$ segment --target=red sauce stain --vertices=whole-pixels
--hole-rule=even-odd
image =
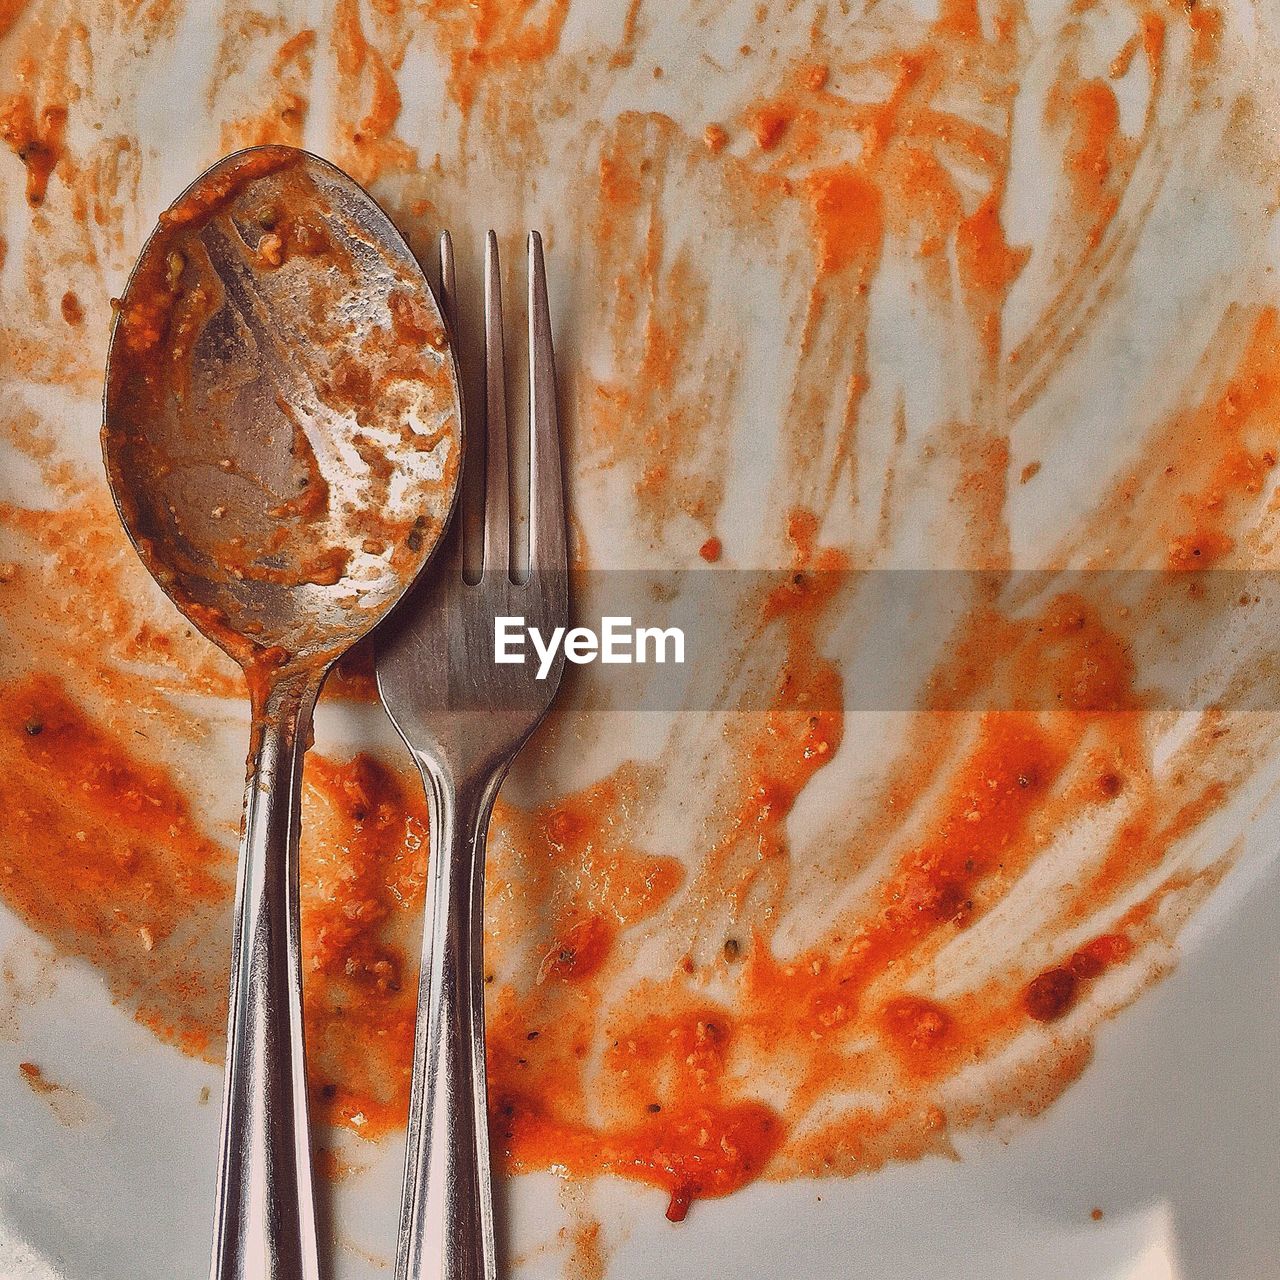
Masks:
[[[1118,935],[1105,935],[1094,940],[1073,954],[1066,963],[1041,973],[1026,988],[1023,999],[1028,1016],[1040,1022],[1053,1022],[1064,1016],[1076,1003],[1086,986],[1113,965],[1127,959],[1133,950],[1128,938]]]
[[[608,1261],[608,1255],[600,1221],[588,1220],[579,1223],[572,1232],[572,1251],[569,1262],[569,1273],[579,1280],[605,1280]],[[633,0],[633,8],[638,1]]]
[[[6,848],[22,851],[0,864],[0,890],[7,904],[44,936],[106,970],[115,993],[134,1007],[140,1020],[190,1053],[216,1055],[224,1026],[232,861],[229,850],[203,837],[182,789],[166,771],[123,750],[116,736],[125,726],[97,723],[74,704],[54,678],[33,677],[7,688],[0,741],[6,781],[0,784],[6,816]],[[312,1089],[319,1118],[374,1136],[403,1123],[407,1104],[416,998],[416,941],[425,872],[425,815],[420,786],[363,755],[341,765],[311,754],[305,772],[302,896],[305,1008]],[[214,946],[193,943],[193,932],[211,934]]]
[[[609,954],[613,935],[611,926],[633,925],[651,916],[672,896],[684,876],[679,863],[671,858],[646,856],[633,848],[619,827],[619,807],[626,802],[626,789],[613,777],[561,800],[527,817],[500,805],[495,821],[535,849],[536,864],[529,868],[538,897],[549,896],[557,908],[549,922],[551,946],[543,951],[555,961],[554,972],[581,979],[595,974]],[[563,943],[573,955],[560,956]]]
[[[1154,426],[1144,447],[1144,461],[1125,471],[1101,505],[1099,516],[1115,534],[1102,563],[1184,572],[1210,568],[1242,558],[1247,549],[1238,546],[1237,531],[1246,520],[1257,519],[1277,456],[1276,422],[1280,420],[1280,319],[1272,306],[1234,307],[1227,309],[1212,345],[1209,386]]]
[[[313,1102],[323,1122],[344,1124],[367,1136],[377,1136],[405,1122],[412,1065],[413,1026],[417,1001],[417,940],[426,871],[426,813],[420,785],[364,754],[342,764],[311,754],[306,762],[302,862],[302,944],[304,960],[304,1011]]]
[[[73,291],[67,291],[62,297],[60,304],[60,311],[66,323],[74,327],[82,325],[84,321],[84,311],[79,299]]]
[[[618,1105],[593,1118],[587,1060],[601,993],[620,939],[655,915],[678,889],[683,872],[675,860],[649,857],[630,847],[624,806],[630,791],[624,779],[611,779],[526,818],[501,805],[495,817],[500,849],[510,842],[521,852],[518,872],[490,854],[492,893],[502,898],[509,876],[526,902],[546,904],[539,937],[527,938],[537,970],[534,983],[496,984],[489,1020],[489,1088],[494,1138],[515,1170],[565,1161],[575,1172],[609,1171],[664,1187],[677,1205],[684,1199],[725,1194],[761,1172],[782,1128],[770,1110],[732,1098],[720,1084],[730,1022],[704,1010],[704,1017],[642,1018],[613,1034],[607,1069]]]
[[[1033,717],[1010,713],[985,717],[978,739],[930,821],[934,836],[905,854],[875,891],[873,900],[834,955],[827,947],[783,964],[754,947],[747,966],[747,989],[759,1036],[795,1041],[831,1035],[859,1017],[862,992],[940,934],[967,927],[973,919],[984,883],[1007,873],[1030,856],[1036,838],[1035,821],[1069,754],[1064,744],[1038,726]],[[924,1016],[919,1005],[890,1005],[889,1024],[897,1027],[899,1044],[914,1015]],[[943,1042],[951,1019],[940,1017],[934,1045]],[[917,1051],[929,1039],[918,1035]]]
[[[44,203],[52,173],[62,158],[68,111],[64,105],[48,104],[37,111],[26,94],[15,94],[0,102],[0,138],[17,156],[27,170],[26,197],[29,205],[36,207]]]
[[[702,325],[702,302],[709,290],[685,254],[664,264],[664,232],[658,208],[664,173],[674,160],[682,140],[669,119],[628,119],[644,139],[639,145],[629,129],[622,129],[603,147],[598,166],[598,199],[591,217],[591,236],[601,259],[599,271],[612,290],[608,319],[604,323],[616,355],[614,374],[606,381],[584,380],[579,401],[585,454],[605,467],[635,464],[638,474],[633,484],[638,519],[657,535],[673,508],[705,525],[711,521],[722,498],[723,478],[705,454],[708,416],[713,410],[698,367],[683,357]]]
[[[0,40],[4,37],[16,24],[27,8],[30,0],[0,0]]]
[[[313,29],[306,28],[289,35],[280,44],[256,93],[257,101],[248,113],[221,125],[221,148],[224,153],[248,146],[277,145],[301,146],[309,105],[309,96],[317,36]]]
[[[746,122],[760,149],[766,151],[773,149],[781,139],[791,122],[791,118],[786,111],[775,105],[763,105],[751,109],[746,115]]]
[[[536,1091],[539,1070],[521,1071],[533,1051],[523,1046],[521,1056],[511,1061],[505,1040],[499,1038],[491,1073],[491,1118],[495,1141],[505,1147],[516,1168],[538,1168],[557,1162],[576,1174],[608,1172],[653,1183],[669,1192],[668,1219],[681,1222],[695,1199],[724,1196],[758,1177],[783,1135],[779,1116],[760,1102],[726,1099],[723,1078],[733,1030],[732,1020],[719,1010],[704,1009],[673,1016],[653,1014],[619,1027],[607,1058],[619,1085],[617,1124],[601,1131],[568,1114],[552,1114]]]
[[[1015,690],[1036,690],[1036,706],[1061,706],[1061,711],[991,712],[977,717],[977,733],[960,758],[946,788],[926,809],[929,837],[906,850],[851,916],[845,916],[837,934],[787,960],[771,955],[766,934],[755,937],[746,962],[737,1019],[742,1033],[776,1059],[805,1063],[795,1096],[813,1104],[848,1065],[838,1047],[842,1037],[871,1022],[909,1090],[926,1090],[963,1061],[986,1056],[1012,1040],[1029,1011],[1041,1020],[1053,1001],[1068,1002],[1107,968],[1127,958],[1132,948],[1124,937],[1104,936],[1080,950],[1064,965],[1012,1006],[1000,987],[951,1007],[910,991],[911,980],[947,938],[971,927],[1036,858],[1050,829],[1067,819],[1061,785],[1082,744],[1100,732],[1123,754],[1133,749],[1137,724],[1132,662],[1125,647],[1079,598],[1061,597],[1035,617],[1014,624],[988,616],[974,621],[971,641],[959,643],[950,670],[940,672],[934,686],[958,698],[968,683],[989,693],[1005,670]],[[931,1128],[919,1132],[910,1116],[868,1118],[860,1141],[881,1154],[929,1148]],[[905,798],[928,789],[931,768],[927,757],[916,759],[886,803],[886,815],[902,810]],[[908,990],[866,1008],[865,997],[887,985]],[[858,866],[869,834],[855,839],[846,856]],[[1118,775],[1100,785],[1109,798],[1122,789]],[[1151,844],[1167,849],[1170,834],[1152,830]],[[803,544],[812,527],[802,518],[797,531]],[[950,754],[945,741],[934,745],[944,759]]]
[[[88,958],[108,971],[114,993],[134,1003],[139,1019],[189,1051],[204,1054],[218,1039],[225,995],[193,954],[192,931],[207,928],[229,890],[227,851],[205,838],[193,817],[184,789],[166,772],[121,744],[133,731],[127,718],[98,721],[79,707],[56,677],[34,674],[7,688],[0,716],[0,803],[5,831],[0,890],[7,904],[29,925],[69,953]]]
[[[740,772],[725,807],[727,820],[720,836],[707,852],[703,875],[720,870],[752,850],[757,858],[779,857],[787,852],[784,824],[798,797],[815,773],[831,761],[842,739],[841,679],[837,665],[818,653],[816,634],[818,624],[843,586],[847,559],[842,551],[817,546],[818,522],[811,511],[796,508],[787,518],[793,565],[761,600],[761,627],[779,626],[786,638],[786,658],[768,711],[748,718],[746,727],[735,736]]]
[[[1001,350],[1001,318],[1009,290],[1030,258],[1030,248],[1024,247],[1013,248],[1007,243],[999,212],[1004,191],[997,187],[982,201],[974,212],[959,223],[956,235],[957,267],[966,291],[966,301],[989,356],[994,359]]]
[[[1105,227],[1115,214],[1122,185],[1117,173],[1123,164],[1124,144],[1119,125],[1119,107],[1114,91],[1104,80],[1088,80],[1080,83],[1066,93],[1066,101],[1058,106],[1067,122],[1068,133],[1063,167],[1072,188],[1071,196],[1075,207],[1090,210],[1093,215],[1087,238],[1090,247],[1096,246]]]
[[[1164,47],[1165,35],[1165,20],[1157,13],[1149,11],[1140,15],[1138,29],[1125,43],[1113,59],[1108,69],[1110,77],[1114,80],[1121,80],[1128,74],[1139,48],[1144,52],[1149,66],[1154,72],[1159,68]]]
[[[953,1023],[951,1015],[936,1001],[905,995],[890,1000],[881,1011],[881,1023],[894,1051],[914,1075],[925,1076],[937,1073],[940,1054],[952,1039]]]
[[[359,181],[368,183],[385,174],[410,171],[417,165],[417,152],[394,133],[402,104],[396,73],[402,62],[408,38],[398,0],[362,15],[359,0],[336,0],[329,34],[336,62],[335,119],[339,163]]]
[[[0,892],[11,909],[62,949],[90,960],[107,974],[112,989],[154,1032],[196,1055],[217,1056],[223,1033],[233,860],[228,849],[203,836],[181,785],[162,767],[145,762],[120,744],[128,723],[97,721],[75,704],[54,677],[34,676],[7,687],[0,722],[1,791],[8,856],[0,865]],[[416,939],[425,870],[425,817],[420,787],[365,756],[341,765],[311,755],[305,771],[302,905],[305,1003],[310,1074],[318,1117],[372,1136],[402,1124],[407,1106],[416,995]]]
[[[569,0],[551,0],[545,5],[512,4],[502,0],[449,0],[432,8],[431,19],[450,65],[449,85],[452,96],[465,117],[473,110],[482,86],[490,79],[501,81],[506,74],[528,75],[556,52],[569,10]],[[634,16],[627,21],[634,32]]]
[[[43,1095],[49,1095],[59,1092],[62,1087],[46,1078],[41,1067],[37,1064],[24,1061],[19,1064],[19,1071],[24,1080],[35,1093]]]
[[[1068,968],[1055,968],[1039,975],[1027,988],[1024,999],[1028,1015],[1040,1022],[1051,1022],[1063,1016],[1074,1004],[1077,992],[1077,978]]]
[[[830,469],[834,488],[855,465],[854,439],[862,400],[870,387],[867,347],[871,284],[885,259],[899,260],[900,249],[915,258],[928,296],[947,308],[955,295],[952,258],[958,269],[960,300],[974,327],[990,385],[999,382],[1003,312],[1009,289],[1027,260],[1029,250],[1006,243],[1001,212],[1011,155],[1012,111],[1020,67],[1015,30],[1007,14],[996,15],[994,35],[987,35],[972,3],[944,5],[936,21],[918,30],[917,37],[867,60],[805,60],[790,67],[776,91],[752,103],[745,117],[770,146],[763,152],[764,182],[756,181],[753,199],[777,208],[800,201],[813,244],[814,283],[799,342],[802,357],[791,399],[801,424],[812,413],[839,412],[843,431]],[[984,481],[970,516],[975,543],[992,549],[993,561],[1002,561],[1004,495],[994,466],[1004,442],[993,440],[991,428],[956,425],[956,455],[982,458]],[[795,434],[795,466],[804,467],[807,433],[802,426]],[[986,104],[981,114],[957,106],[957,98],[972,94]],[[862,144],[852,160],[846,141],[852,135]],[[840,371],[833,394],[833,362]]]
[[[811,205],[813,233],[818,247],[818,268],[821,275],[836,275],[854,268],[861,279],[868,279],[878,262],[883,234],[883,218],[880,191],[867,177],[852,166],[847,165],[812,174],[806,181],[806,191]]]
[[[1185,426],[1192,454],[1166,456],[1171,480],[1183,487],[1180,497],[1192,529],[1170,539],[1166,567],[1179,571],[1210,568],[1232,552],[1237,544],[1232,532],[1240,510],[1258,502],[1280,451],[1274,425],[1280,414],[1280,316],[1269,306],[1258,313],[1233,373],[1219,394],[1193,413]]]
[[[1223,25],[1223,13],[1217,6],[1204,3],[1178,4],[1171,1],[1171,6],[1184,12],[1193,36],[1193,58],[1197,64],[1206,65],[1212,61],[1221,36]]]
[[[595,975],[603,965],[613,945],[616,929],[600,916],[591,916],[570,926],[546,954],[538,970],[538,980],[584,981]]]
[[[980,84],[985,97],[1007,111],[1013,95],[1011,57],[1002,55],[984,37],[974,5],[965,0],[944,7],[925,41],[884,57],[878,68],[890,77],[891,89],[878,100],[868,101],[863,94],[845,95],[829,64],[809,61],[795,66],[780,94],[754,104],[745,116],[761,148],[777,154],[773,170],[783,177],[783,190],[801,189],[810,205],[820,275],[839,272],[856,261],[874,270],[886,231],[906,236],[922,258],[938,257],[968,218],[978,219],[966,229],[971,278],[989,292],[1001,275],[1015,276],[1022,263],[1004,244],[998,224],[1008,146],[997,135],[937,105],[945,86]],[[957,156],[983,174],[990,194],[967,209],[948,167]],[[859,134],[864,146],[856,163],[828,164],[821,160],[844,131]],[[978,241],[999,251],[978,269],[975,254]]]
[[[213,645],[192,644],[193,629],[163,601],[148,600],[139,587],[146,573],[128,545],[118,518],[103,494],[87,498],[78,487],[67,494],[68,506],[56,510],[26,509],[0,503],[0,519],[25,563],[12,566],[0,592],[0,618],[31,647],[64,672],[75,671],[81,686],[91,684],[110,701],[146,710],[172,729],[173,709],[165,710],[164,695],[176,688],[223,697],[239,697],[244,686],[239,672]],[[78,598],[91,603],[85,610],[68,611],[58,594],[59,584],[75,583]],[[45,446],[33,440],[30,447],[39,454]]]

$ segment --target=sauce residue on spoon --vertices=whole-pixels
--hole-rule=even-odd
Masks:
[[[438,538],[455,489],[459,453],[455,377],[442,325],[408,250],[381,244],[360,222],[368,212],[329,166],[290,148],[262,146],[217,165],[162,214],[123,295],[108,374],[104,450],[121,513],[145,562],[196,625],[236,655],[267,666],[305,657],[324,661],[345,648],[413,575]]]

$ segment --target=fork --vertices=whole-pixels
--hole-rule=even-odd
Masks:
[[[464,530],[481,522],[461,508],[423,582],[398,610],[377,646],[376,673],[381,700],[424,778],[430,821],[430,857],[396,1280],[495,1280],[495,1232],[487,1125],[483,985],[483,909],[486,835],[493,803],[510,763],[549,709],[563,670],[563,650],[543,681],[532,664],[495,664],[495,619],[520,616],[546,634],[568,623],[567,542],[551,336],[542,245],[537,231],[528,236],[529,445],[528,564],[513,565],[503,329],[497,238],[491,230],[486,243],[484,298],[484,450],[482,550],[479,578],[473,582],[464,553]],[[457,338],[457,294],[452,246],[447,232],[440,241],[441,302],[452,338]],[[476,441],[467,441],[464,469],[479,463]],[[468,503],[468,477],[464,474],[459,508]]]

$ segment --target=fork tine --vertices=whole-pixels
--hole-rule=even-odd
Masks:
[[[485,436],[486,442],[484,540],[484,571],[510,572],[509,532],[510,520],[509,477],[505,377],[505,353],[502,322],[500,271],[497,237],[491,229],[487,236],[485,267]]]
[[[537,231],[530,231],[528,246],[528,271],[530,510],[529,552],[531,573],[564,573],[567,569],[566,518],[556,396],[555,374],[545,270],[541,237]]]
[[[457,292],[454,251],[450,234],[447,230],[441,233],[439,243],[439,259],[441,290],[441,305],[450,336],[456,340],[457,324]]]
[[[441,559],[446,558],[460,568],[463,561],[464,547],[465,500],[467,493],[467,476],[472,464],[467,460],[474,454],[467,441],[463,390],[461,384],[461,372],[457,359],[458,326],[456,274],[454,252],[450,234],[447,230],[441,233],[439,242],[440,304],[454,358],[454,363],[459,379],[459,409],[463,451],[462,468],[454,512],[446,538],[446,545],[441,548]]]

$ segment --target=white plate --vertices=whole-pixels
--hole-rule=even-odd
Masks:
[[[512,1276],[684,1277],[1052,1280],[1264,1280],[1280,1273],[1280,1121],[1271,1097],[1280,1074],[1280,876],[1274,752],[1200,833],[1189,859],[1202,866],[1240,840],[1230,872],[1177,939],[1174,972],[1100,1028],[1094,1061],[1045,1115],[957,1133],[958,1161],[932,1157],[844,1180],[759,1182],[724,1200],[701,1202],[679,1228],[665,1222],[662,1192],[610,1179],[579,1187],[545,1173],[518,1178],[503,1190]],[[664,263],[686,256],[708,291],[691,301],[707,337],[676,382],[694,424],[708,397],[727,428],[727,452],[706,462],[726,483],[716,528],[738,565],[775,562],[780,507],[812,494],[778,491],[798,425],[789,398],[815,264],[802,209],[752,216],[699,147],[663,151],[668,126],[697,142],[710,121],[731,126],[724,166],[768,170],[742,113],[809,60],[812,24],[825,14],[832,74],[934,20],[933,5],[796,3],[761,17],[753,0],[738,4],[572,0],[554,56],[486,74],[441,52],[472,15],[517,10],[490,0],[405,17],[398,137],[417,148],[423,179],[388,171],[373,189],[405,210],[426,197],[411,227],[423,249],[438,225],[450,226],[473,280],[480,234],[492,223],[513,248],[527,225],[547,233],[560,367],[580,380],[629,376],[599,326],[638,277],[613,278],[588,244],[594,209],[580,204],[624,112],[666,113],[630,135],[663,163]],[[1154,126],[1126,194],[1129,236],[1104,239],[1072,311],[1050,313],[1044,290],[1072,237],[1053,227],[1062,157],[1043,142],[1054,75],[1068,49],[1101,77],[1137,27],[1139,8],[1117,2],[1083,10],[1043,0],[1005,31],[1019,63],[1011,177],[1003,214],[1009,241],[1035,249],[1004,310],[1006,348],[1058,322],[1082,329],[1059,371],[1014,422],[1008,519],[1015,562],[1034,565],[1115,478],[1141,458],[1150,427],[1196,394],[1200,362],[1229,303],[1251,306],[1274,299],[1277,23],[1269,0],[1225,2],[1223,62],[1197,70],[1181,5],[1156,7],[1170,28]],[[85,237],[100,265],[57,256],[65,169],[54,172],[47,214],[31,216],[12,155],[0,155],[7,262],[0,284],[10,324],[56,324],[53,299],[73,278],[90,311],[82,345],[40,367],[1,365],[6,399],[56,422],[57,447],[96,479],[97,385],[107,308],[159,208],[223,148],[253,139],[223,126],[270,103],[268,64],[288,35],[317,27],[304,142],[367,176],[329,129],[353,75],[366,112],[379,56],[394,64],[396,22],[375,2],[358,11],[376,52],[344,72],[329,33],[352,4],[263,3],[265,16],[197,0],[136,19],[111,0],[35,0],[0,47],[0,91],[12,89],[24,50],[50,51],[29,77],[46,97],[80,84],[71,112],[70,150],[106,168],[116,134],[139,140],[116,166],[125,178]],[[87,1280],[197,1275],[207,1266],[220,1070],[160,1043],[111,1001],[95,969],[59,956],[9,912],[0,911],[0,1277]],[[830,517],[829,537],[860,537],[875,510],[899,405],[914,448],[957,413],[1000,416],[1008,405],[981,400],[975,353],[947,362],[963,311],[941,318],[920,300],[927,270],[918,259],[886,253],[868,297],[871,386],[863,405],[861,500]],[[688,563],[705,531],[688,515],[649,528],[633,503],[634,459],[607,470],[576,425],[576,509],[596,565]],[[400,1150],[393,1141],[356,1151],[363,1169],[331,1190],[335,1276],[384,1275],[397,1213]],[[176,743],[214,824],[235,820],[243,727],[234,708],[207,699],[190,705],[215,731],[202,745]],[[948,539],[944,494],[918,488],[888,561],[925,567],[961,563],[975,551]],[[326,707],[317,726],[322,751],[395,743],[375,710]],[[27,505],[53,501],[26,454],[7,453],[0,499]],[[1118,89],[1123,127],[1136,134],[1152,88],[1140,52]],[[792,815],[800,837],[842,812],[839,788],[828,785]],[[836,341],[832,366],[804,374],[836,404],[856,355]],[[851,719],[843,763],[877,756],[880,726]],[[598,741],[582,759],[556,758],[576,783],[613,764]],[[65,1091],[38,1095],[18,1070],[36,1061]],[[512,782],[532,795],[556,790],[563,778],[529,775]],[[959,111],[989,121],[1000,101],[968,101],[961,83]],[[574,1233],[602,1223],[599,1266]],[[1019,487],[1017,473],[1033,460],[1053,482]],[[524,21],[555,26],[561,6],[549,0]],[[84,8],[89,53],[63,11]],[[890,60],[868,94],[886,93],[900,65]],[[1003,9],[980,5],[988,40]],[[477,94],[465,128],[456,101]],[[636,720],[637,742],[664,729]],[[819,143],[857,153],[853,136]]]

